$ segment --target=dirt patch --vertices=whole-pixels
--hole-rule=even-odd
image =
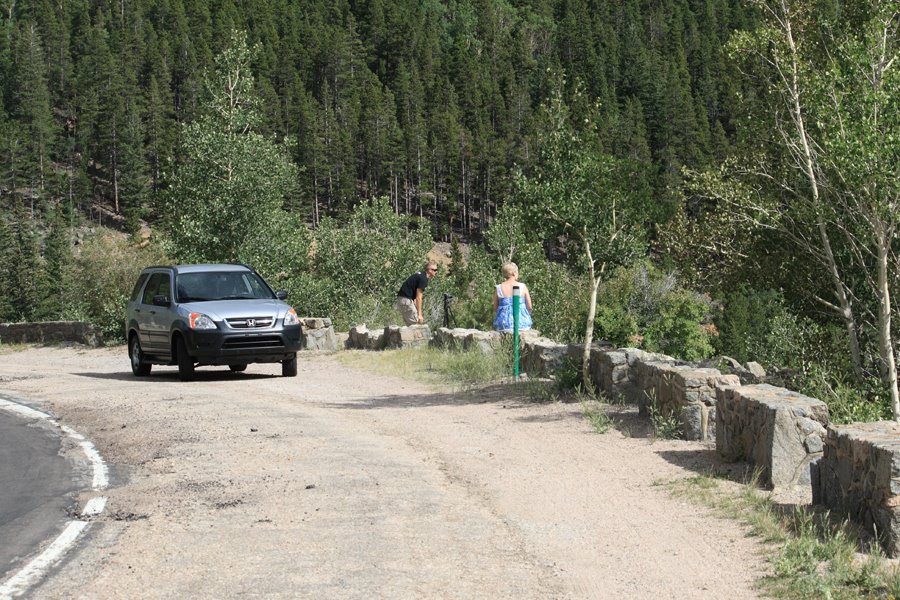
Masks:
[[[760,548],[742,527],[670,495],[660,483],[719,468],[711,447],[691,442],[653,441],[629,407],[620,408],[620,429],[601,435],[590,429],[578,404],[535,404],[502,385],[468,393],[437,389],[344,367],[331,355],[303,355],[297,379],[277,377],[278,366],[253,365],[242,375],[219,369],[199,369],[197,382],[180,383],[173,368],[155,368],[151,378],[132,378],[124,348],[85,350],[38,348],[0,355],[0,376],[6,392],[27,400],[92,439],[115,473],[107,510],[96,521],[79,549],[37,592],[41,598],[201,597],[382,598],[755,598],[754,582],[765,570]]]

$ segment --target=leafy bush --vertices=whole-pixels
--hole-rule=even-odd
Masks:
[[[828,405],[830,421],[834,423],[868,422],[892,418],[889,396],[877,378],[870,378],[861,385],[855,385],[843,380],[834,380],[837,374],[814,362],[806,372],[799,377],[798,386],[800,392],[824,401]]]
[[[711,323],[712,303],[708,298],[679,287],[674,274],[659,272],[648,263],[637,263],[630,267],[621,269],[601,287],[595,321],[597,335],[619,346],[633,345],[691,360],[707,357],[713,353],[712,338],[718,333]]]
[[[333,319],[336,326],[343,329],[357,323],[386,324],[397,321],[392,308],[396,293],[404,279],[414,272],[421,269],[432,243],[429,228],[423,227],[409,228],[408,218],[394,213],[388,201],[383,198],[356,206],[345,224],[330,218],[324,218],[314,233],[309,257],[310,272],[306,275],[293,275],[309,286],[311,277],[315,281],[308,290],[298,289],[297,299],[302,311],[306,313],[305,302],[311,314],[328,315]],[[300,256],[301,262],[308,259]]]
[[[125,308],[140,271],[147,266],[168,262],[157,244],[140,249],[128,240],[109,234],[101,234],[87,239],[75,255],[75,274],[70,297],[72,318],[87,320],[102,329],[106,342],[124,341]]]
[[[846,350],[845,334],[841,328],[832,324],[823,324],[793,312],[787,305],[781,292],[774,290],[757,290],[744,287],[726,296],[719,324],[721,334],[718,340],[718,350],[743,362],[753,360],[764,364],[790,368],[807,377],[815,367],[828,374],[831,380],[836,381],[850,373],[852,368]]]
[[[720,351],[742,362],[752,360],[784,366],[797,366],[797,357],[796,344],[801,327],[786,308],[782,293],[776,290],[754,290],[742,285],[737,291],[726,295],[722,315],[718,322],[720,331],[719,346]]]
[[[648,326],[645,334],[644,345],[649,349],[676,356],[688,360],[695,360],[708,357],[714,353],[710,339],[714,330],[703,326],[709,316],[709,305],[694,293],[683,290],[674,290],[660,299],[658,316]]]

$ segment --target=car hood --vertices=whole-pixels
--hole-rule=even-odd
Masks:
[[[282,317],[289,308],[288,304],[276,299],[250,299],[246,300],[224,300],[186,303],[180,306],[188,312],[196,312],[205,314],[215,321],[221,321],[225,319],[245,317],[260,317],[269,316],[277,318]]]

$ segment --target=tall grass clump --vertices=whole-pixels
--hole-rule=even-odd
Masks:
[[[712,508],[726,517],[740,520],[748,526],[752,535],[771,547],[772,551],[766,553],[772,566],[772,572],[760,581],[760,587],[769,595],[776,598],[807,600],[823,598],[900,598],[900,573],[897,566],[888,563],[879,548],[865,539],[846,521],[837,521],[830,515],[799,506],[787,510],[775,504],[771,497],[759,491],[758,472],[736,492],[723,490],[719,480],[709,475],[701,475],[671,483],[670,490],[679,497],[685,497]]]
[[[446,382],[453,383],[467,387],[497,382],[510,377],[513,373],[511,352],[499,350],[485,352],[476,346],[465,350],[433,351],[432,356],[437,359],[432,361],[433,368],[439,373]]]

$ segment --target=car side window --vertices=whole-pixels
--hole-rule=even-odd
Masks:
[[[131,296],[131,302],[138,302],[141,298],[141,291],[145,282],[146,282],[149,276],[147,273],[142,273],[139,278],[133,289]]]
[[[156,295],[164,295],[171,298],[171,287],[168,273],[153,273],[150,277],[143,294],[142,303],[149,305],[153,303],[153,297]]]

